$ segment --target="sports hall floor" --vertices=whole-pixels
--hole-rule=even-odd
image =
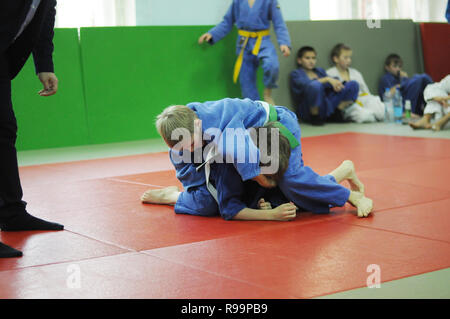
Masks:
[[[1,241],[23,251],[24,257],[0,260],[0,298],[289,298],[450,298],[450,157],[450,130],[438,132],[412,130],[404,125],[382,124],[331,124],[318,128],[302,124],[304,162],[321,174],[326,174],[346,159],[353,160],[360,178],[366,187],[366,194],[374,200],[374,212],[370,218],[358,219],[353,207],[334,208],[329,215],[299,214],[292,222],[225,221],[219,218],[205,218],[174,214],[172,206],[141,205],[138,198],[146,189],[178,184],[167,156],[165,144],[158,140],[19,152],[21,178],[29,211],[36,216],[64,224],[66,230],[59,232],[0,232]],[[379,265],[381,288],[367,288],[368,265]]]

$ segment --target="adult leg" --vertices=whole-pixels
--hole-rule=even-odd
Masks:
[[[6,149],[6,146],[11,144],[6,136],[10,135],[7,123],[5,120],[6,118],[6,111],[9,107],[11,85],[8,74],[7,63],[2,54],[0,52],[0,150],[2,155],[0,158],[0,174],[5,174],[1,167],[10,162],[10,159],[7,163],[7,159],[11,157]],[[0,258],[20,257],[22,256],[22,252],[0,242]],[[0,175],[0,219],[8,217],[6,212],[2,209],[5,205],[4,195],[1,193],[6,193],[7,187],[7,183],[2,181],[4,176]]]
[[[63,226],[58,224],[45,221],[28,214],[25,209],[26,204],[22,199],[22,190],[20,182],[15,144],[17,135],[17,122],[13,111],[11,97],[11,82],[8,77],[6,58],[0,53],[0,137],[0,230],[5,231],[38,230],[62,230]]]
[[[17,129],[16,119],[11,104],[11,82],[7,79],[0,79],[0,163],[0,223],[4,220],[13,216],[18,212],[25,210],[25,204],[22,200],[22,190],[19,176],[17,160],[17,154],[15,146]]]

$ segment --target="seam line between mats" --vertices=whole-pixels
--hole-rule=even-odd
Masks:
[[[10,269],[0,270],[0,273],[6,271],[18,270],[31,268],[43,266],[53,265],[82,261],[106,257],[130,253],[139,253],[139,251],[135,250],[122,246],[106,241],[104,241],[73,231],[66,229],[63,230],[66,231],[88,239],[91,240],[95,241],[102,244],[107,245],[125,250],[124,252],[115,253],[111,255],[106,254],[102,256],[89,257],[78,259],[64,261],[47,263],[36,265],[22,267],[18,268]]]
[[[127,254],[133,253],[131,254],[137,254],[140,252],[134,251],[130,251],[128,252],[121,252],[116,254],[110,255],[97,256],[93,257],[89,257],[73,260],[68,260],[64,261],[47,263],[22,267],[10,269],[1,270],[0,273],[11,271],[18,271],[35,268],[55,265],[68,264],[73,264],[78,262],[82,262],[101,258],[105,258]]]
[[[232,277],[212,271],[203,269],[195,266],[190,265],[180,262],[168,259],[155,255],[152,254],[147,251],[141,251],[142,254],[163,260],[167,262],[168,262],[180,265],[210,274],[223,278],[252,286],[269,291],[274,292],[278,294],[282,294],[282,292],[273,289],[273,288],[262,286],[258,284],[253,283],[237,278]],[[303,298],[293,295],[289,294],[289,298]]]
[[[432,200],[418,203],[406,205],[404,205],[392,207],[381,209],[372,212],[386,212],[387,210],[391,210],[404,208],[411,207],[415,206],[428,204],[432,203],[446,200],[450,199],[450,197],[448,198],[444,198],[437,200]]]
[[[368,179],[373,179],[386,182],[386,181],[403,184],[405,185],[417,187],[426,188],[437,191],[446,192],[450,199],[450,190],[448,190],[441,188],[436,188],[428,186],[423,185],[413,184],[409,182],[404,182],[396,180],[389,179],[385,179],[378,177],[362,176],[358,176],[360,180],[363,179],[367,178]],[[366,172],[373,171],[375,170],[365,170],[363,171],[360,172]]]
[[[415,235],[401,232],[397,231],[389,230],[381,228],[375,227],[366,226],[364,225],[354,224],[350,222],[340,221],[336,219],[331,222],[335,222],[350,225],[352,226],[364,228],[373,230],[377,230],[396,234],[417,238],[424,239],[437,242],[444,243],[450,246],[450,242],[444,240],[434,239],[426,237],[419,235]]]

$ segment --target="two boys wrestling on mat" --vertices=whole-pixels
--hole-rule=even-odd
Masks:
[[[356,175],[353,163],[347,160],[327,175],[321,176],[303,163],[300,138],[301,132],[295,113],[282,106],[272,106],[265,102],[246,99],[233,99],[228,98],[216,101],[169,106],[157,117],[156,126],[159,133],[169,147],[169,156],[176,170],[176,175],[185,189],[181,192],[176,186],[148,190],[140,197],[143,203],[165,204],[174,205],[175,213],[208,216],[220,215],[227,220],[271,220],[288,221],[295,218],[297,210],[303,210],[315,213],[328,213],[331,207],[342,206],[347,202],[356,207],[358,217],[367,217],[373,209],[373,201],[364,195],[364,186]],[[349,181],[350,189],[338,184],[345,180]]]

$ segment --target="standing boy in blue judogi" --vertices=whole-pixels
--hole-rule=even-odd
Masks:
[[[284,56],[290,56],[290,37],[277,0],[233,0],[231,5],[224,17],[223,21],[203,35],[199,39],[199,45],[206,41],[213,45],[224,37],[231,31],[234,23],[238,29],[238,35],[236,51],[238,58],[235,65],[233,76],[233,81],[236,83],[238,76],[240,81],[242,96],[254,100],[260,100],[260,96],[256,84],[256,74],[260,62],[264,71],[263,76],[264,88],[264,100],[269,103],[274,104],[271,94],[273,88],[277,88],[277,83],[279,71],[279,64],[277,54],[269,35],[270,21],[272,21],[280,49]]]

